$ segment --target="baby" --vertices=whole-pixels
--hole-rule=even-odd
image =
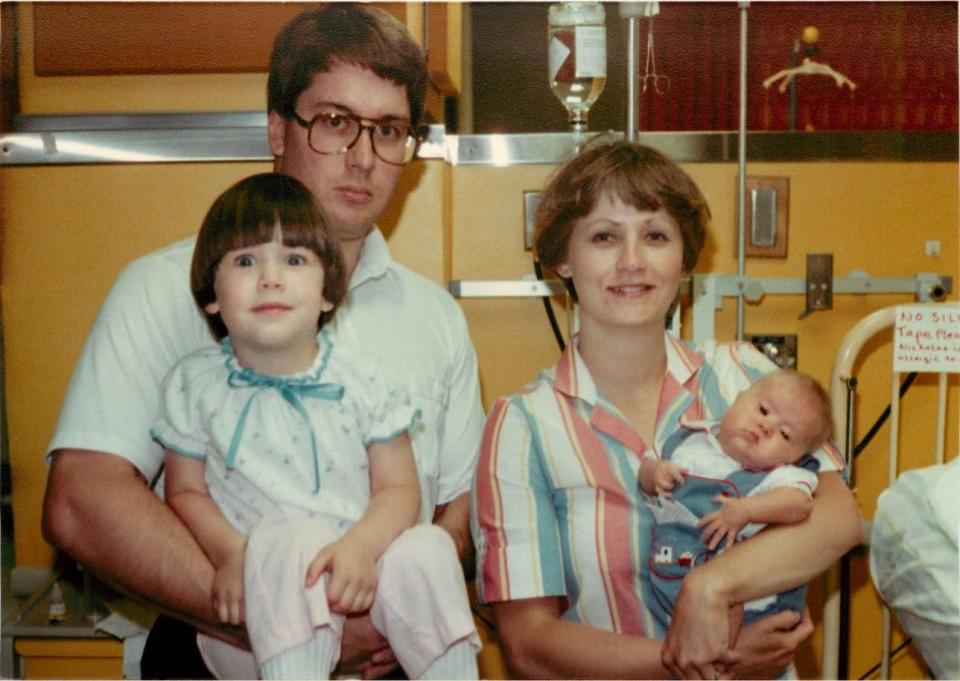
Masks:
[[[688,423],[665,443],[659,458],[651,450],[640,466],[639,481],[644,492],[659,498],[648,504],[656,519],[649,567],[655,603],[650,608],[666,627],[684,574],[708,560],[734,542],[748,538],[769,523],[799,523],[809,516],[820,463],[810,454],[828,440],[832,422],[829,398],[822,386],[812,378],[792,370],[780,369],[764,376],[739,395],[719,422]],[[744,623],[786,609],[803,611],[806,587],[802,587],[744,604]]]

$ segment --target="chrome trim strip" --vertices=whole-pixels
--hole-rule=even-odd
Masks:
[[[544,297],[564,294],[566,290],[562,282],[558,280],[489,280],[481,281],[459,280],[451,280],[448,284],[448,290],[456,298],[521,297]]]
[[[197,112],[186,113],[20,116],[15,122],[15,131],[0,135],[0,166],[117,163],[143,163],[271,160],[266,138],[266,114],[262,112]],[[958,155],[958,134],[950,131],[919,132],[883,131],[879,132],[755,132],[746,134],[746,154],[749,162],[860,161],[956,162]],[[500,167],[525,164],[556,164],[572,154],[574,138],[571,133],[457,135],[445,133],[442,125],[431,125],[418,157],[427,160],[443,160],[451,164]],[[657,147],[679,162],[736,162],[738,158],[738,135],[734,132],[640,132],[637,140]],[[622,133],[610,132],[613,137],[623,137]]]

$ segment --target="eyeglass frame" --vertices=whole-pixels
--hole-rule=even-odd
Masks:
[[[369,131],[371,149],[378,159],[390,165],[403,166],[415,159],[423,140],[422,132],[423,128],[415,129],[410,124],[405,124],[408,130],[406,138],[413,141],[413,152],[407,161],[394,162],[383,158],[378,151],[374,139],[373,132],[377,125],[390,121],[400,121],[404,119],[393,119],[389,118],[375,119],[364,118],[351,111],[327,111],[316,114],[309,121],[303,118],[294,110],[290,117],[308,131],[308,146],[316,153],[324,155],[339,155],[344,154],[356,145],[364,131]],[[317,119],[324,117],[332,117],[337,116],[354,121],[358,127],[357,133],[353,140],[338,151],[321,151],[312,146],[312,128]]]

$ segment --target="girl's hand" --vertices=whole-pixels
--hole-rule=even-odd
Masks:
[[[239,625],[244,623],[244,602],[243,598],[244,584],[243,570],[244,564],[244,552],[242,550],[230,554],[225,561],[218,566],[214,578],[212,587],[213,605],[221,622],[226,624]]]
[[[735,647],[741,659],[727,670],[736,678],[777,678],[793,660],[797,649],[815,630],[810,614],[805,610],[802,616],[792,611],[786,611],[765,617],[742,628]]]
[[[657,495],[669,498],[673,489],[677,486],[683,483],[686,470],[680,468],[674,464],[666,461],[660,461],[657,466],[654,481],[655,491]]]
[[[376,556],[370,546],[355,536],[349,531],[344,537],[322,549],[308,566],[305,583],[306,587],[313,587],[324,572],[331,572],[326,589],[329,606],[335,612],[343,614],[366,611],[372,606],[377,584]]]
[[[739,532],[749,521],[741,500],[728,497],[719,494],[711,500],[719,504],[722,508],[705,516],[698,522],[698,527],[704,528],[703,539],[710,550],[714,550],[726,538],[726,548],[732,546]]]

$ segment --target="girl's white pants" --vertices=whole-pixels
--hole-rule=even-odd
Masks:
[[[307,567],[319,550],[340,537],[317,518],[292,518],[267,516],[256,525],[248,537],[245,562],[245,616],[252,654],[200,633],[197,642],[206,665],[216,677],[232,679],[255,678],[262,663],[285,650],[308,642],[317,627],[329,627],[338,643],[332,667],[339,658],[339,646],[345,617],[329,610],[325,588],[327,577],[322,577],[311,589],[304,586]],[[452,539],[442,528],[425,524],[412,527],[395,539],[377,563],[379,581],[370,614],[373,625],[387,640],[409,678],[416,678],[454,643],[468,638],[479,651],[480,641],[474,625],[463,575]]]

